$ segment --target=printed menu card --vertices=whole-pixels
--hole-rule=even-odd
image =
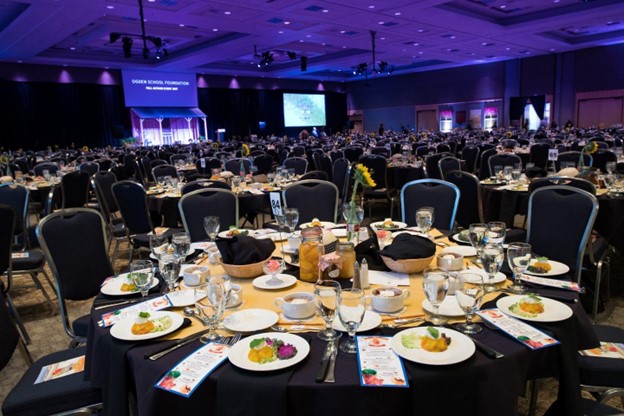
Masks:
[[[559,344],[560,342],[541,331],[515,318],[505,314],[496,308],[477,311],[477,314],[483,319],[494,325],[515,339],[529,348],[535,350]]]
[[[124,318],[135,316],[140,312],[148,312],[161,310],[173,306],[167,295],[163,295],[155,298],[150,299],[144,302],[138,303],[128,307],[103,314],[101,315],[102,327],[108,327],[113,325]]]
[[[191,354],[178,363],[174,368],[167,372],[165,376],[156,383],[155,387],[188,398],[210,373],[222,363],[227,357],[230,346],[218,343],[209,343]]]
[[[569,290],[577,292],[584,293],[584,288],[582,288],[575,282],[566,281],[562,280],[546,278],[542,277],[527,275],[522,275],[521,278],[523,281],[536,284],[543,286],[554,287],[556,288]]]
[[[402,361],[393,351],[390,346],[392,337],[376,336],[356,336],[357,346],[358,364],[360,376],[360,382],[362,386],[391,387],[409,387]]]

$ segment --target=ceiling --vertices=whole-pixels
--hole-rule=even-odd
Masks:
[[[129,68],[212,74],[345,81],[385,75],[380,73],[373,74],[371,31],[375,31],[375,69],[379,72],[379,62],[386,62],[393,75],[420,71],[527,57],[624,42],[624,2],[620,0],[352,0],[239,0],[235,2],[191,0],[143,0],[146,35],[161,39],[169,55],[157,60],[155,43],[148,41],[148,59],[143,59],[138,0],[0,0],[0,61],[107,68]],[[134,39],[130,58],[124,58],[122,39],[126,34]],[[270,54],[274,60],[268,66],[257,67],[264,52]],[[353,75],[360,63],[369,65],[362,75]],[[111,44],[109,36],[113,32],[123,35]],[[307,71],[302,71],[301,56],[307,58]]]

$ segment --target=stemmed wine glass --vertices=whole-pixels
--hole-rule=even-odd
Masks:
[[[158,260],[162,254],[166,253],[168,249],[168,238],[163,234],[151,234],[149,238],[150,249],[154,257]]]
[[[317,335],[321,340],[328,341],[341,337],[341,333],[332,328],[332,323],[336,315],[337,303],[338,297],[341,292],[341,287],[339,282],[332,280],[323,280],[317,282],[314,286],[315,303],[317,310],[325,323],[325,329],[317,333]]]
[[[460,307],[464,312],[466,316],[466,322],[456,326],[460,331],[466,334],[475,334],[483,330],[480,326],[472,322],[475,313],[479,308],[484,295],[483,280],[482,275],[474,273],[459,273],[455,279],[455,297]]]
[[[224,288],[221,284],[209,282],[194,289],[194,296],[197,313],[197,317],[201,320],[203,324],[209,328],[209,332],[204,335],[200,338],[200,342],[206,344],[217,341],[221,338],[215,331],[223,315],[227,299]]]
[[[431,267],[424,270],[422,280],[424,293],[431,304],[434,312],[430,320],[434,325],[441,325],[446,323],[447,319],[443,317],[439,314],[439,307],[446,297],[449,285],[449,278],[448,274],[445,270],[435,267]]]
[[[142,297],[146,297],[148,293],[152,283],[153,279],[153,266],[150,260],[136,260],[131,263],[130,268],[130,275],[134,285],[138,288],[141,293]]]
[[[174,250],[180,257],[184,258],[190,254],[191,254],[191,240],[189,234],[185,232],[181,232],[173,234],[172,239],[172,243]]]
[[[515,293],[521,294],[526,292],[526,288],[522,283],[521,277],[530,264],[532,253],[532,248],[530,244],[518,242],[519,243],[511,243],[507,250],[507,258],[510,269],[513,272],[514,284],[507,289]]]
[[[433,224],[434,220],[434,207],[422,207],[417,210],[415,215],[416,219],[416,223],[420,231],[426,235],[428,235],[428,233]]]
[[[490,222],[487,224],[488,228],[487,236],[488,238],[488,243],[503,244],[505,240],[506,234],[506,223],[502,222]]]
[[[171,292],[174,290],[174,285],[177,280],[179,276],[182,260],[184,257],[179,255],[176,251],[173,253],[168,253],[162,254],[159,258],[159,269],[161,274],[168,286],[168,291]]]
[[[209,238],[210,242],[214,242],[219,231],[220,227],[220,218],[217,216],[205,216],[204,219],[204,228],[206,233]]]
[[[283,210],[284,224],[288,229],[291,235],[293,233],[298,223],[299,219],[299,213],[298,209],[294,208],[284,208]]]
[[[469,225],[469,238],[470,242],[473,247],[477,252],[477,257],[480,258],[481,256],[482,249],[486,242],[488,228],[487,224],[483,223],[474,223]]]
[[[276,276],[280,273],[285,270],[285,261],[281,258],[275,258],[270,260],[263,265],[263,270],[265,274],[270,275],[270,279],[269,279],[264,283],[268,286],[278,286],[284,282]]]
[[[363,321],[366,309],[366,299],[364,291],[360,289],[352,289],[348,290],[342,290],[338,295],[338,301],[337,303],[339,320],[345,328],[349,336],[347,340],[340,345],[340,349],[345,352],[351,354],[357,351],[355,340],[355,334]]]
[[[484,285],[486,294],[494,291],[494,284],[492,283],[497,273],[499,272],[504,260],[504,251],[501,244],[489,243],[483,246],[481,258],[484,269],[488,276],[488,281]]]

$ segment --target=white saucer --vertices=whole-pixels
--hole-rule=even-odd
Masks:
[[[277,274],[276,277],[280,279],[283,283],[277,285],[267,284],[267,282],[271,279],[271,275],[263,275],[253,280],[253,286],[260,289],[270,290],[274,290],[286,288],[291,286],[295,284],[297,280],[294,276],[287,274]]]
[[[265,329],[277,323],[279,317],[277,313],[273,311],[264,309],[246,309],[232,313],[224,319],[223,324],[228,330],[236,332],[250,332]]]

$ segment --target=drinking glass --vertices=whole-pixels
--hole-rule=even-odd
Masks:
[[[520,180],[522,172],[521,166],[517,167],[514,167],[512,171],[512,180],[515,184],[516,183]]]
[[[225,274],[218,275],[212,276],[208,279],[207,283],[215,284],[219,284],[223,287],[226,300],[226,309],[228,303],[230,300],[232,291],[232,287],[231,280],[230,276]]]
[[[609,191],[615,182],[615,175],[609,174],[605,175],[604,174],[603,180],[607,191]]]
[[[141,293],[142,297],[146,297],[149,291],[153,278],[153,266],[150,260],[136,260],[131,263],[130,268],[130,275],[133,282],[138,289]]]
[[[165,178],[163,177],[157,177],[156,180],[158,186],[160,187],[164,187],[165,185]]]
[[[346,353],[356,353],[355,333],[363,321],[366,309],[366,299],[364,291],[360,289],[352,289],[348,290],[342,290],[338,295],[338,315],[340,321],[347,331],[349,336],[347,340],[340,345],[340,349]]]
[[[421,232],[427,235],[434,222],[434,207],[420,207],[416,212],[416,223]]]
[[[174,285],[177,280],[179,276],[182,260],[184,257],[179,255],[179,253],[176,252],[172,253],[166,253],[160,256],[158,263],[159,270],[161,275],[167,284],[168,286],[168,291],[171,292],[174,290]]]
[[[460,307],[464,312],[466,316],[466,322],[455,327],[465,334],[476,334],[482,330],[482,327],[472,322],[475,313],[479,308],[484,295],[483,282],[483,278],[480,274],[472,273],[459,273],[455,279],[455,297]]]
[[[472,246],[476,249],[477,253],[477,257],[480,258],[483,245],[486,244],[486,240],[488,228],[487,224],[483,223],[474,223],[469,225],[469,239]]]
[[[493,167],[494,171],[495,172],[493,172],[496,179],[501,180],[503,179],[503,166],[495,166]]]
[[[520,294],[526,292],[526,288],[522,283],[521,277],[528,267],[531,261],[532,249],[530,244],[518,242],[516,243],[511,243],[507,250],[507,258],[510,269],[513,272],[514,284],[508,288],[512,292]]]
[[[185,232],[181,232],[173,234],[172,239],[172,244],[176,253],[183,258],[187,256],[192,253],[191,244],[191,240],[189,234]]]
[[[323,280],[318,282],[314,285],[315,305],[319,314],[325,322],[325,329],[317,333],[317,335],[321,340],[328,341],[341,337],[341,333],[332,328],[332,323],[336,315],[337,303],[338,296],[341,292],[341,287],[339,282],[332,280]]]
[[[605,167],[607,172],[610,174],[612,174],[616,169],[616,162],[607,162]]]
[[[226,303],[226,296],[223,286],[218,283],[211,283],[209,282],[194,289],[194,295],[196,310],[196,315],[203,324],[209,328],[209,332],[204,335],[200,338],[200,342],[206,344],[217,341],[221,338],[215,331],[223,315]]]
[[[293,233],[298,223],[299,219],[299,213],[298,209],[294,208],[283,208],[283,214],[285,223],[284,224],[288,229],[291,234]]]
[[[158,260],[162,254],[166,253],[168,249],[168,238],[163,234],[151,234],[149,238],[150,249],[154,257]]]
[[[51,175],[48,169],[44,169],[42,172],[42,176],[43,176],[46,182],[50,182],[51,176]]]
[[[486,294],[495,291],[494,284],[492,282],[498,272],[499,272],[504,260],[504,251],[501,244],[496,244],[488,243],[483,247],[482,252],[481,259],[484,269],[488,275],[488,279],[484,285]]]
[[[205,216],[204,219],[204,228],[206,233],[209,238],[210,242],[214,242],[219,231],[220,227],[220,218],[217,216]]]
[[[212,168],[211,171],[211,176],[214,177],[220,177],[221,171],[221,169],[219,168]]]
[[[239,192],[240,191],[241,179],[239,176],[233,176],[232,179],[232,191],[237,192]]]
[[[446,297],[449,285],[449,278],[448,274],[445,270],[435,267],[432,267],[424,269],[422,281],[424,294],[433,307],[433,314],[430,320],[434,325],[444,325],[448,320],[439,314],[439,307]]]
[[[513,166],[504,166],[503,171],[503,175],[505,179],[507,182],[511,182],[512,178]]]
[[[490,243],[503,244],[505,239],[506,233],[506,223],[502,222],[489,222],[487,225],[488,229],[487,234],[488,239],[487,242]]]
[[[289,168],[288,171],[288,176],[289,180],[294,181],[296,178],[296,172],[295,168]]]
[[[263,270],[265,274],[270,275],[270,279],[269,279],[264,283],[268,286],[280,286],[284,281],[277,277],[278,274],[285,270],[285,261],[281,258],[275,258],[266,262],[263,266]]]

